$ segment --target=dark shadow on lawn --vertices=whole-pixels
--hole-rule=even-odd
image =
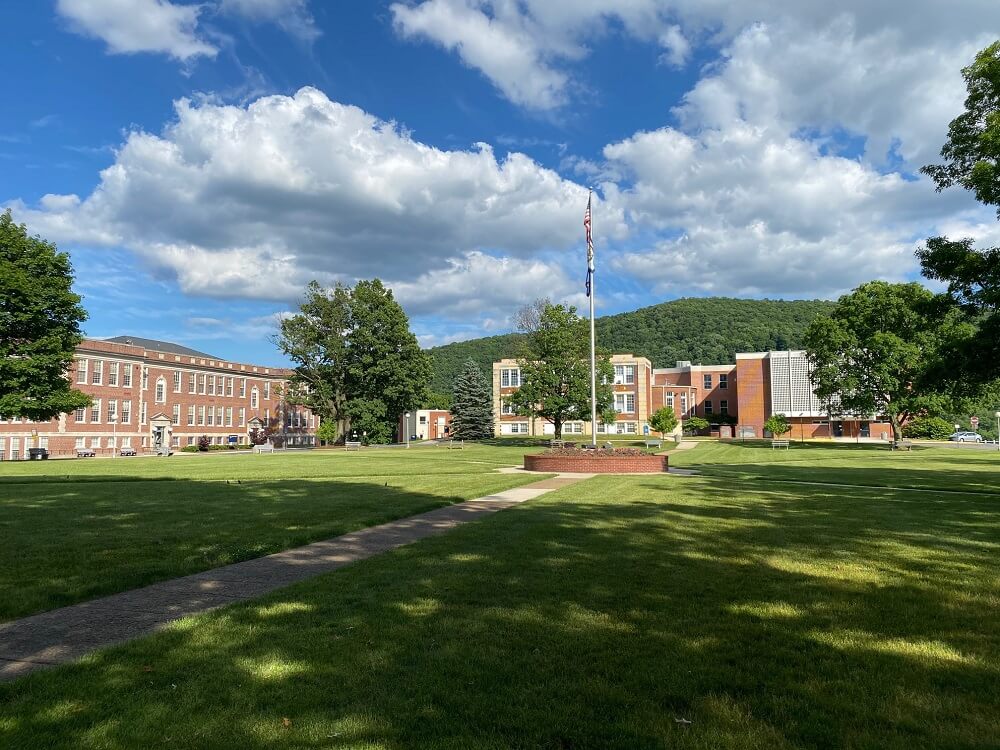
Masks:
[[[12,747],[131,747],[164,744],[261,749],[273,747],[549,747],[553,748],[770,747],[987,748],[1000,736],[1000,622],[995,606],[999,532],[993,500],[971,497],[942,504],[914,493],[872,499],[819,488],[800,495],[777,490],[742,499],[734,482],[711,477],[694,481],[644,480],[642,498],[604,499],[607,483],[586,483],[442,537],[403,549],[129,646],[100,654],[89,662],[0,687],[0,743]]]

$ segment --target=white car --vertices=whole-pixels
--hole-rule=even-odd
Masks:
[[[949,436],[949,440],[955,442],[974,442],[979,443],[983,442],[982,436],[975,432],[969,431],[958,431]]]

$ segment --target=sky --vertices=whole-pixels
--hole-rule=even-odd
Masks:
[[[966,95],[960,70],[1000,34],[1000,5],[993,0],[797,0],[425,0],[352,2],[311,0],[42,0],[7,3],[0,33],[0,64],[7,72],[0,118],[0,208],[70,253],[89,318],[84,327],[88,336],[131,335],[170,340],[240,362],[283,363],[270,338],[312,278],[327,286],[377,276],[394,290],[423,346],[507,332],[517,308],[542,296],[586,308],[583,213],[592,188],[598,314],[611,314],[685,296],[833,298],[874,277],[894,281],[920,279],[914,252],[928,236],[974,237],[979,243],[1000,244],[997,217],[959,189],[938,193],[918,169],[935,160]]]

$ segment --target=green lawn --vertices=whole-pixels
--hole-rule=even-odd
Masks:
[[[0,470],[0,621],[278,551],[533,481],[530,477],[492,474],[498,466],[519,463],[524,450],[471,447],[463,451],[427,448],[406,451],[318,452],[269,455],[214,455],[159,458],[1,463]]]
[[[478,522],[245,604],[181,622],[159,635],[92,655],[83,662],[0,686],[0,746],[7,748],[413,748],[996,748],[1000,737],[1000,461],[960,450],[906,455],[825,447],[772,456],[770,449],[704,445],[674,457],[709,472],[699,477],[645,476],[591,479]],[[841,486],[878,469],[914,488],[941,477],[942,489],[982,487],[983,491],[932,491]]]

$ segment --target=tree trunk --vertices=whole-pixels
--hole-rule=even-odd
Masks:
[[[554,437],[557,441],[562,439],[562,419],[558,418],[553,419],[554,429]]]
[[[893,433],[893,443],[897,442],[902,439],[901,426],[899,416],[894,414],[888,414]]]

